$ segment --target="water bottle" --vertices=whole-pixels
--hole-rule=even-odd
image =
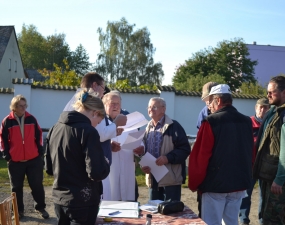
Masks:
[[[151,214],[147,214],[146,217],[146,225],[151,225],[152,215]]]

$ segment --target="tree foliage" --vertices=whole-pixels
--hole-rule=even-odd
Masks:
[[[54,66],[54,71],[50,71],[46,69],[41,70],[37,70],[47,79],[43,82],[37,82],[45,85],[59,85],[74,86],[78,86],[80,85],[81,77],[78,76],[74,70],[70,70],[68,63],[66,59],[63,60],[64,68],[59,66],[56,64],[52,65]]]
[[[224,40],[226,41],[219,42],[215,48],[211,47],[205,49],[193,54],[191,58],[185,61],[185,64],[178,67],[176,71],[172,81],[174,86],[184,83],[191,77],[195,77],[199,75],[203,77],[206,77],[210,75],[217,74],[223,77],[225,82],[230,86],[232,90],[235,90],[241,86],[243,82],[257,83],[254,74],[254,68],[257,64],[257,61],[253,61],[248,58],[249,54],[248,49],[246,45],[242,39],[235,39],[231,41]]]
[[[240,92],[238,93],[245,94],[258,95],[262,95],[266,96],[267,94],[267,89],[261,86],[260,84],[256,83],[244,82],[240,87],[238,91]]]
[[[187,90],[201,92],[204,84],[211,81],[216,82],[221,84],[226,82],[225,81],[224,77],[221,76],[217,74],[211,74],[205,77],[200,74],[196,75],[198,76],[192,76],[188,78],[187,78],[186,82],[182,83],[175,83],[173,86],[178,90]]]
[[[102,28],[98,28],[100,46],[101,46],[100,52],[95,66],[95,70],[111,83],[114,83],[118,80],[129,80],[131,86],[135,86],[145,84],[161,84],[164,74],[161,63],[154,63],[153,56],[156,50],[153,46],[150,39],[150,33],[146,27],[134,31],[135,25],[136,24],[130,25],[124,17],[120,21],[114,22],[107,21],[106,33],[103,32]]]
[[[55,64],[61,67],[65,67],[63,60],[66,59],[70,62],[70,68],[78,73],[82,75],[86,71],[88,70],[90,66],[89,57],[85,49],[81,44],[77,47],[75,51],[71,51],[69,46],[65,39],[66,35],[62,33],[60,34],[55,33],[46,37],[42,36],[34,25],[25,25],[25,23],[22,27],[22,31],[18,35],[18,41],[24,68],[35,69],[42,69],[53,70]]]

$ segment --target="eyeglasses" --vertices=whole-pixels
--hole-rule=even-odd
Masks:
[[[212,104],[215,99],[217,99],[217,97],[214,97],[211,101],[210,99],[208,105]]]
[[[17,105],[17,108],[27,108],[27,107],[26,103],[25,105]]]
[[[159,109],[157,108],[163,107],[165,106],[148,106],[147,109],[150,110],[154,110],[155,111]]]
[[[277,92],[279,90],[277,89],[276,89],[272,91],[267,91],[267,95],[272,95],[272,94]]]

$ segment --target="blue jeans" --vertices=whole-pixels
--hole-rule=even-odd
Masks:
[[[181,185],[175,185],[162,187],[158,187],[158,184],[154,177],[151,174],[152,182],[152,188],[149,188],[149,199],[152,200],[160,200],[165,201],[170,199],[180,201],[181,197]]]
[[[238,225],[238,216],[239,210],[243,196],[245,195],[244,191],[237,191],[239,192],[223,193],[218,193],[206,192],[202,194],[202,219],[209,225],[218,225],[222,224],[222,219],[224,220],[225,224],[234,225]]]
[[[252,179],[252,183],[250,188],[248,189],[247,190],[247,194],[248,196],[242,199],[242,201],[239,214],[239,219],[241,223],[250,223],[249,214],[250,214],[251,202],[251,196],[254,188],[255,182],[256,184],[256,179]],[[260,214],[262,198],[261,198],[260,181],[259,183],[259,213]],[[259,215],[259,219],[261,225],[262,224],[262,220]]]

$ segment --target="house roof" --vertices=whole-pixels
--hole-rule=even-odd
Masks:
[[[46,78],[39,73],[36,69],[25,69],[26,74],[27,78],[32,79],[35,81],[44,81]]]
[[[10,38],[12,32],[14,28],[14,26],[0,26],[0,64],[2,60],[4,54]]]

